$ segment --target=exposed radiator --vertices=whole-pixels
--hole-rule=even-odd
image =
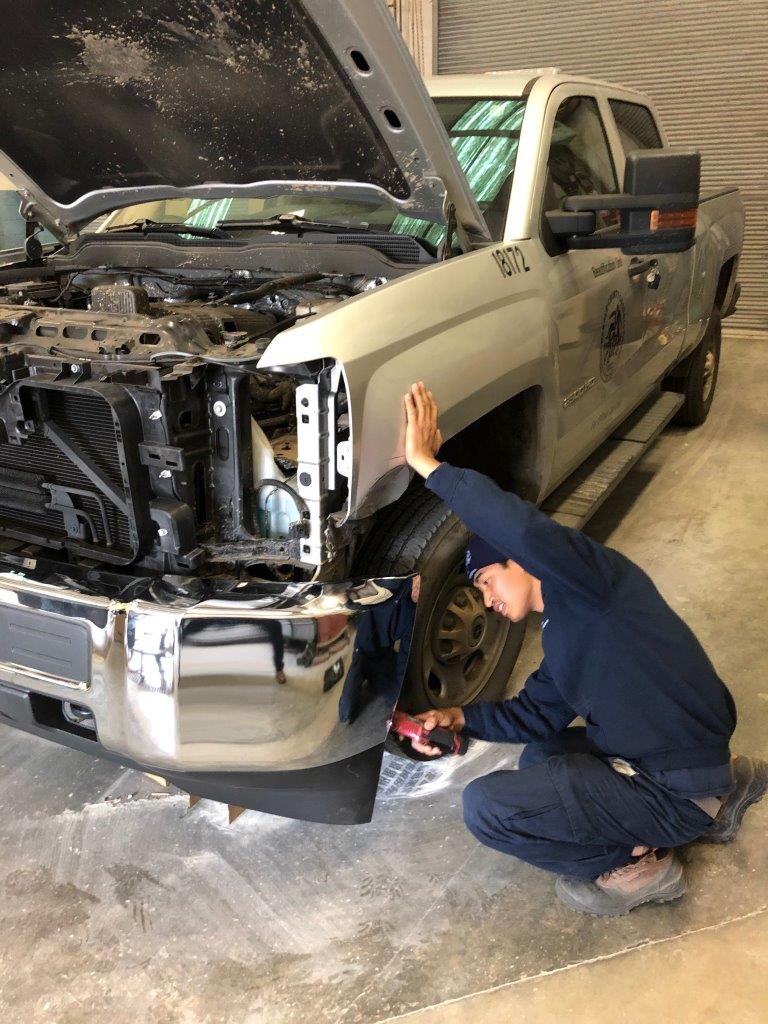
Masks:
[[[138,462],[138,439],[128,396],[120,400],[119,389],[109,386],[99,391],[99,384],[58,386],[40,385],[29,379],[18,384],[18,404],[25,419],[19,445],[6,438],[0,445],[0,534],[55,548],[68,547],[101,560],[120,564],[132,561],[139,552],[141,532],[137,523],[131,475],[136,483],[143,471]]]

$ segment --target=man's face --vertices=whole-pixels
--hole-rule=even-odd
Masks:
[[[508,560],[505,564],[496,563],[483,568],[476,573],[473,582],[482,595],[485,606],[503,617],[515,622],[522,621],[531,612],[533,596],[533,579],[522,567],[512,560]]]

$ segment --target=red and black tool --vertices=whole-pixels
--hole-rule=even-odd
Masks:
[[[442,754],[461,755],[465,754],[468,747],[468,738],[442,727],[436,727],[431,730],[425,729],[423,721],[395,710],[390,727],[391,731],[400,737],[416,741],[423,744],[437,747],[441,750]]]

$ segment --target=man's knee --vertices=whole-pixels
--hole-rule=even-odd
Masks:
[[[477,839],[487,845],[489,841],[504,837],[507,841],[512,835],[515,829],[509,818],[509,811],[498,798],[497,791],[501,782],[507,791],[515,785],[517,772],[505,771],[498,771],[474,780],[467,785],[463,792],[463,815],[466,826]]]
[[[465,824],[470,831],[475,834],[481,817],[485,812],[484,778],[478,778],[469,783],[464,789],[462,794],[463,816]]]

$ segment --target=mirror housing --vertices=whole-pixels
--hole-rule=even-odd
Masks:
[[[620,248],[623,253],[628,255],[686,251],[694,243],[697,211],[699,205],[701,160],[700,153],[692,151],[661,149],[635,151],[627,155],[624,179],[624,191],[618,194],[573,196],[565,198],[563,210],[549,211],[545,214],[551,231],[570,249]],[[598,211],[617,210],[620,215],[620,227],[618,233],[595,234]]]

